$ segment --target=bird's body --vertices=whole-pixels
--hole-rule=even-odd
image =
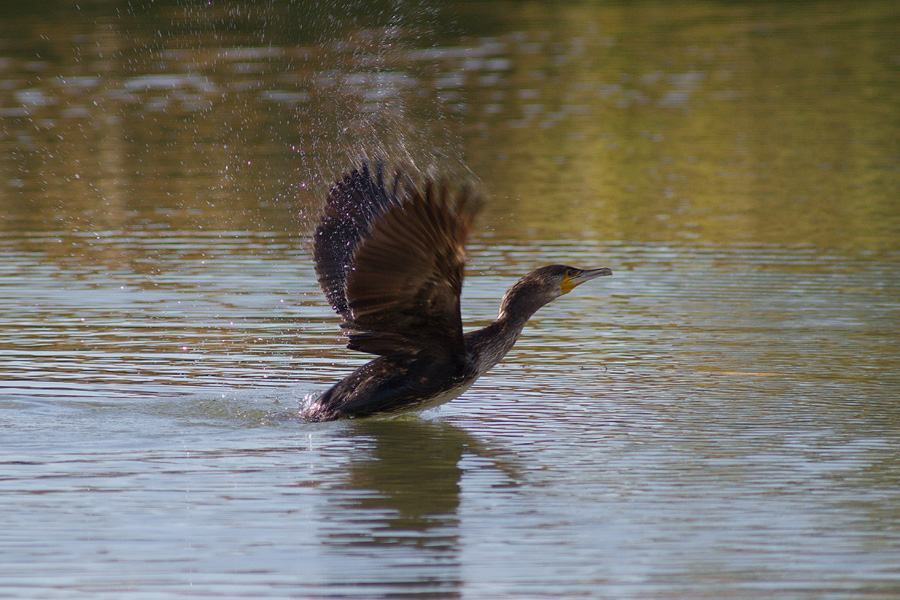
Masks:
[[[342,316],[342,327],[348,331],[348,348],[379,355],[336,384],[302,411],[307,420],[321,421],[424,409],[449,401],[466,391],[478,377],[499,362],[514,344],[531,315],[549,301],[594,277],[611,274],[609,269],[582,270],[560,265],[539,268],[519,280],[503,297],[498,319],[484,328],[463,334],[459,302],[463,278],[465,241],[477,208],[469,189],[453,190],[426,177],[419,180],[400,170],[386,185],[382,163],[376,163],[374,175],[365,161],[360,168],[344,175],[332,188],[313,243],[318,280],[330,304]]]

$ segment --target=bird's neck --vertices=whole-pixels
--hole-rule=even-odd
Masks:
[[[510,312],[502,310],[499,317],[492,323],[486,327],[466,334],[465,339],[467,352],[475,364],[479,375],[484,373],[499,362],[506,355],[516,342],[529,318],[535,312]]]

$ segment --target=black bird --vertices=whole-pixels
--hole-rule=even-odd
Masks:
[[[385,182],[383,162],[376,162],[373,174],[365,160],[359,168],[345,174],[332,187],[314,238],[314,257],[318,281],[332,307],[340,314],[350,349],[378,355],[310,403],[301,414],[311,422],[424,409],[451,400],[466,391],[477,378],[501,360],[513,346],[529,318],[544,305],[591,278],[612,275],[609,268],[583,270],[561,265],[543,266],[520,279],[503,295],[497,320],[485,328],[463,334],[460,312],[460,295],[463,281],[466,238],[476,213],[477,197],[467,186],[452,191],[447,183],[398,168],[390,182]]]

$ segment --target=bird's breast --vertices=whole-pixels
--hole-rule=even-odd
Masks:
[[[461,384],[440,392],[428,397],[422,398],[419,402],[412,406],[407,407],[406,410],[421,411],[436,407],[456,398],[466,392],[472,385],[477,378],[477,375],[465,379]]]

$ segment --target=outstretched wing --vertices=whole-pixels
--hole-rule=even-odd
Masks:
[[[361,168],[346,174],[331,189],[323,217],[315,233],[314,252],[319,282],[329,301],[342,318],[342,326],[349,330],[349,348],[379,355],[416,354],[429,350],[462,354],[463,347],[459,300],[463,280],[465,240],[475,215],[475,204],[467,187],[453,193],[447,186],[426,178],[422,181],[398,170],[389,186],[385,185],[382,164],[376,163],[374,177],[364,161]]]
[[[336,182],[331,189],[319,224],[316,229],[313,246],[315,266],[319,283],[332,307],[340,314],[345,322],[352,320],[345,291],[346,278],[353,266],[353,257],[363,235],[367,233],[375,220],[383,215],[390,205],[398,203],[396,187],[389,192],[384,185],[383,164],[377,162],[375,177],[370,173],[368,162],[363,162],[360,170],[344,173],[341,181]],[[399,175],[394,179],[394,186],[399,185]]]

